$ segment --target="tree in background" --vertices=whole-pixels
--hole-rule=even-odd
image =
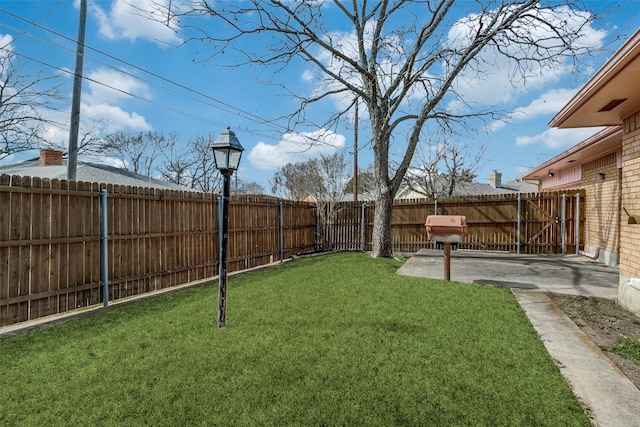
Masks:
[[[215,165],[210,145],[216,139],[212,134],[195,136],[188,141],[185,148],[181,148],[179,134],[174,131],[164,134],[160,132],[150,131],[131,134],[120,132],[109,135],[101,140],[99,147],[102,153],[117,158],[127,170],[149,177],[153,177],[187,187],[199,192],[211,193],[220,191],[221,177]],[[260,193],[265,190],[257,183],[248,181],[241,178],[236,178],[237,186],[232,186],[232,192],[253,193]]]
[[[440,196],[452,196],[459,184],[470,183],[476,178],[476,171],[480,168],[482,155],[485,151],[485,147],[481,147],[473,153],[468,144],[459,144],[448,139],[441,143],[436,143],[420,147],[415,154],[412,166],[408,169],[404,179],[404,185],[415,192],[429,198],[436,198]]]
[[[264,194],[265,191],[263,186],[256,182],[249,181],[242,177],[238,177],[237,171],[235,175],[235,179],[231,187],[231,192],[237,194],[254,194],[252,195],[260,194]]]
[[[357,183],[359,199],[363,199],[368,200],[374,198],[375,182],[375,175],[372,163],[365,169],[359,169],[358,174]],[[353,176],[347,183],[345,187],[345,194],[354,194],[353,182],[354,182]]]
[[[31,74],[24,71],[26,67],[21,62],[16,60],[10,50],[3,48],[0,52],[0,160],[14,154],[52,145],[44,139],[44,131],[46,126],[52,124],[46,113],[57,111],[54,106],[61,98],[59,92],[59,85],[54,84],[58,76],[44,76],[42,72]]]
[[[333,241],[332,229],[331,225],[335,219],[337,206],[339,202],[343,201],[346,184],[350,178],[348,165],[343,153],[335,153],[331,155],[322,155],[318,158],[311,159],[307,161],[293,164],[289,163],[278,169],[270,183],[272,192],[282,197],[297,200],[311,200],[316,204],[321,225],[321,229],[330,230],[327,234],[321,238],[321,246],[329,250]]]
[[[178,136],[177,132],[172,132],[167,140],[167,144],[160,150],[161,158],[160,164],[158,167],[158,171],[162,180],[184,186],[193,188],[192,174],[191,169],[195,161],[191,157],[188,152],[177,147]]]
[[[484,109],[457,96],[456,89],[478,78],[499,60],[504,62],[509,75],[515,83],[576,64],[578,55],[588,53],[593,45],[583,34],[595,17],[578,3],[568,0],[496,0],[457,2],[453,0],[428,1],[408,0],[355,1],[277,0],[217,1],[195,0],[181,5],[192,9],[184,12],[165,4],[161,20],[170,16],[181,19],[184,26],[195,32],[193,40],[206,41],[213,51],[211,59],[223,54],[225,65],[230,63],[232,53],[238,53],[236,65],[255,64],[274,67],[275,71],[295,67],[309,67],[305,75],[317,83],[312,93],[297,94],[301,104],[290,115],[293,126],[309,117],[306,109],[313,103],[341,98],[344,102],[322,127],[328,127],[348,115],[354,100],[359,100],[370,121],[374,160],[376,205],[373,230],[372,257],[392,256],[391,217],[393,200],[411,163],[425,125],[430,124],[448,129],[474,118],[489,117],[495,112],[494,108]],[[400,141],[404,147],[396,167],[392,167],[390,156],[392,141]],[[293,88],[285,78],[282,91],[292,92]],[[200,21],[190,20],[189,17],[205,18]]]
[[[302,200],[308,197],[322,201],[342,201],[346,184],[350,177],[344,154],[337,152],[331,155],[325,155],[302,162],[286,164],[277,170],[270,182],[272,192],[283,198],[294,200]]]

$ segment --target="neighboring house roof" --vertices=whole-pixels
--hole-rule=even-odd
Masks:
[[[361,201],[365,202],[374,200],[373,196],[369,194],[362,194],[360,192],[357,196],[357,201]],[[353,202],[353,193],[345,193],[340,196],[339,202]],[[301,201],[313,203],[317,202],[316,198],[312,194],[307,194]]]
[[[638,75],[640,75],[640,30],[633,35],[549,122],[550,127],[569,128],[621,125],[624,118],[640,110],[640,85],[638,85]]]
[[[525,193],[538,192],[538,188],[537,183],[532,183],[520,180],[518,181],[509,181],[502,184],[502,174],[494,169],[489,176],[489,184],[473,182],[463,182],[456,184],[452,197],[463,196],[476,196],[502,194]],[[401,188],[396,197],[398,199],[404,199],[425,198],[424,194],[405,186]],[[446,182],[443,182],[440,188],[446,188]],[[420,188],[420,184],[416,185]]]
[[[185,191],[195,191],[188,187],[156,179],[143,176],[124,169],[106,165],[83,162],[78,162],[77,169],[77,181],[93,182],[111,184],[142,187],[165,189]],[[39,159],[37,158],[19,163],[0,166],[0,174],[36,177],[43,178],[63,180],[67,180],[67,161],[63,160],[61,165],[54,165],[40,166]]]
[[[457,184],[453,192],[452,197],[465,196],[472,196],[519,193],[532,192],[537,192],[537,185],[525,182],[515,181],[509,181],[498,187],[494,187],[490,184],[486,184],[473,182],[469,183],[467,182]],[[398,192],[397,198],[409,199],[416,198],[424,198],[424,195],[407,187],[405,187]]]

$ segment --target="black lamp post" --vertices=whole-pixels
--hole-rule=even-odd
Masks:
[[[230,178],[234,171],[238,169],[242,152],[244,150],[234,132],[227,127],[209,147],[213,150],[215,165],[223,177],[222,208],[222,239],[220,240],[219,261],[219,283],[218,328],[224,328],[226,325],[226,294],[227,272],[227,256],[229,216]]]

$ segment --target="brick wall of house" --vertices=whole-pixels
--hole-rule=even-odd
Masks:
[[[639,224],[629,224],[628,218],[623,209],[620,224],[621,231],[620,236],[620,286],[618,296],[619,303],[624,307],[640,316],[640,287],[637,282],[640,277],[640,111],[624,120],[623,125],[622,154],[622,195],[621,204],[635,220]]]
[[[617,153],[612,153],[603,157],[582,165],[582,183],[586,196],[585,210],[586,214],[585,229],[585,253],[595,253],[595,249],[599,248],[599,261],[612,266],[617,265],[619,260],[620,202],[620,186],[621,172],[617,165]]]

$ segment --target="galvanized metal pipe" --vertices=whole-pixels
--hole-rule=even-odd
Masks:
[[[361,251],[365,252],[365,213],[366,205],[363,203],[361,207]]]
[[[283,204],[281,201],[279,204],[279,233],[280,255],[280,262],[283,262],[284,258],[284,232],[283,227],[284,229],[283,222]]]
[[[575,241],[576,249],[575,253],[579,255],[579,248],[580,242],[579,238],[580,234],[580,195],[579,193],[575,195],[576,199],[575,225]]]
[[[107,200],[108,196],[106,188],[100,191],[101,213],[101,233],[100,237],[101,245],[101,276],[103,295],[103,306],[108,307],[109,294],[108,271],[108,220],[107,213],[108,215]]]
[[[517,254],[520,254],[521,248],[521,196],[522,195],[518,194],[517,218]]]
[[[561,241],[562,255],[566,254],[566,194],[562,194],[561,201],[562,199],[561,214]]]

